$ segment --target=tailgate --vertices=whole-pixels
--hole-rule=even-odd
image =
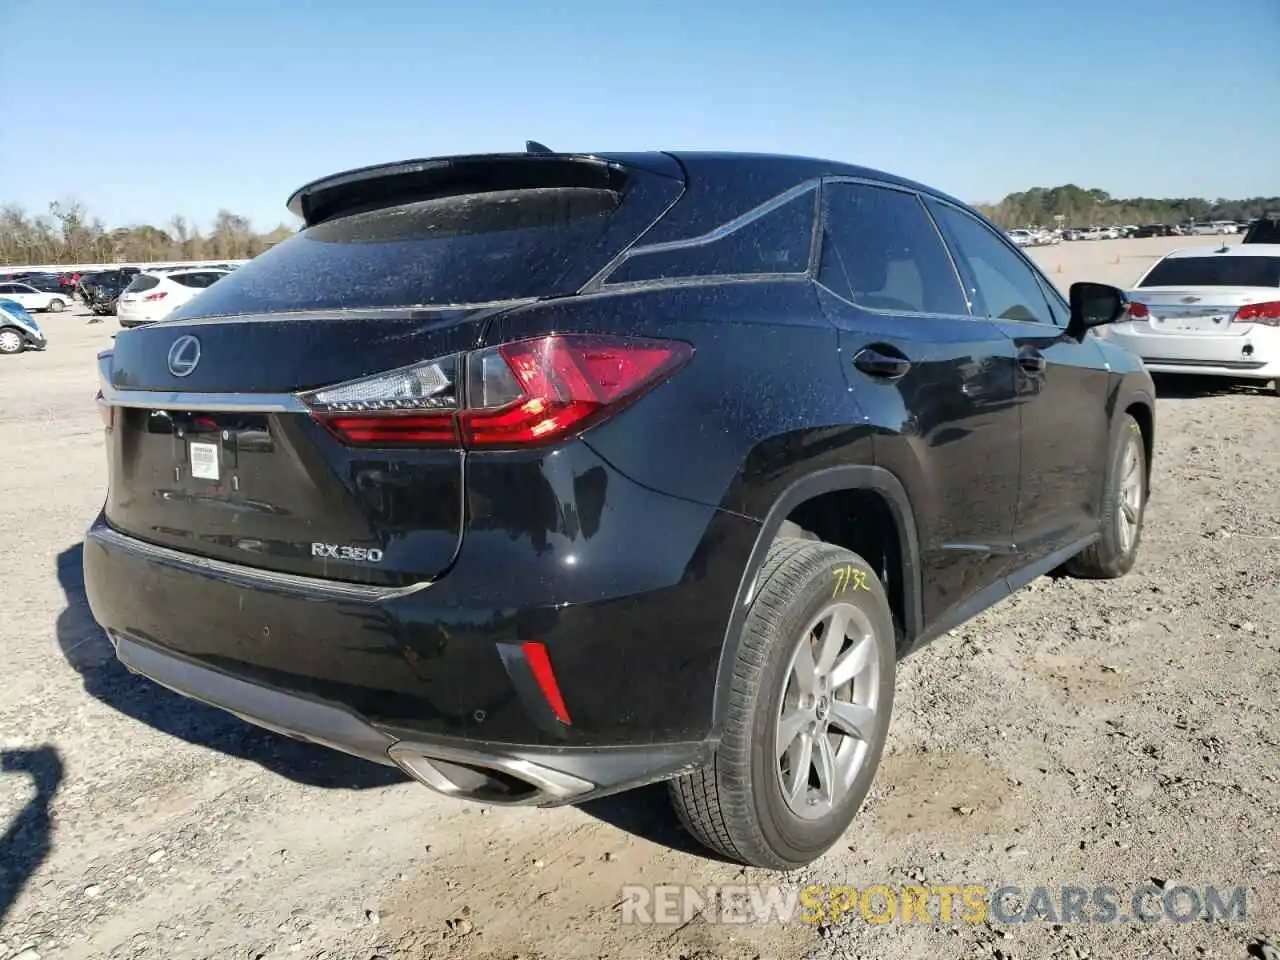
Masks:
[[[340,318],[277,319],[267,324],[253,318],[145,327],[118,335],[114,355],[103,356],[104,398],[113,405],[107,440],[110,478],[105,517],[113,528],[146,541],[199,555],[283,572],[376,584],[396,585],[434,577],[451,565],[462,531],[462,452],[436,449],[383,451],[345,446],[313,420],[293,391],[399,366],[405,355],[428,357],[458,352],[474,342],[477,324],[452,311],[425,325],[421,318],[358,323]],[[180,377],[170,371],[171,363],[181,372],[194,359],[194,369]]]

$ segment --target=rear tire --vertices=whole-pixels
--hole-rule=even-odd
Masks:
[[[55,298],[49,302],[48,309],[49,312],[58,313],[62,312],[65,308],[65,301]]]
[[[716,755],[708,766],[671,782],[669,789],[675,809],[687,831],[704,845],[734,861],[766,869],[791,870],[815,861],[845,833],[871,786],[884,747],[892,708],[896,667],[895,633],[891,611],[881,584],[870,566],[855,553],[825,542],[782,537],[773,544],[760,573],[755,596],[745,622],[729,689],[725,725]]]
[[[8,355],[17,354],[23,351],[24,347],[24,341],[22,335],[11,329],[0,330],[0,354]]]
[[[1146,450],[1140,426],[1131,415],[1125,414],[1112,447],[1100,517],[1102,530],[1100,539],[1066,564],[1065,571],[1072,577],[1087,579],[1112,579],[1124,576],[1134,567],[1140,543],[1148,496],[1148,478]]]

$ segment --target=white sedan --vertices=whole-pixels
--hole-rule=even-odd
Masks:
[[[1259,381],[1275,380],[1280,391],[1280,244],[1225,245],[1221,247],[1203,246],[1172,251],[1147,271],[1129,293],[1128,320],[1109,326],[1105,337],[1141,357],[1148,371],[1218,376]]]
[[[229,274],[230,270],[206,268],[190,268],[159,272],[138,273],[121,294],[115,308],[121,327],[134,327],[160,320],[179,306],[183,305],[218,280]]]
[[[11,282],[0,282],[0,299],[12,300],[30,312],[44,311],[60,312],[67,306],[68,300],[67,295],[39,290],[28,284],[10,281]]]

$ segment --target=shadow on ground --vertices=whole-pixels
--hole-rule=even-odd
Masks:
[[[662,846],[706,860],[731,862],[700,844],[681,825],[667,794],[667,787],[663,784],[657,784],[586,802],[576,805],[581,811],[615,828]]]
[[[19,813],[0,838],[0,931],[8,913],[25,884],[47,857],[52,847],[53,824],[50,806],[64,776],[64,768],[57,750],[50,744],[32,749],[0,750],[0,775],[25,772],[33,781],[37,793]]]
[[[1214,396],[1224,396],[1239,393],[1259,392],[1267,388],[1267,382],[1240,380],[1234,380],[1230,378],[1179,374],[1152,374],[1159,399],[1191,399]]]
[[[272,772],[299,783],[325,788],[370,789],[403,782],[407,779],[399,770],[375,764],[332,750],[284,737],[247,723],[230,714],[176,694],[125,669],[115,657],[112,646],[90,612],[85,595],[82,565],[83,544],[77,544],[57,556],[57,576],[65,595],[66,607],[57,620],[56,633],[62,654],[81,677],[87,694],[129,717],[181,740],[255,763]]]

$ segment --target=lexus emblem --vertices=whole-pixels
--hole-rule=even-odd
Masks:
[[[191,374],[198,364],[201,356],[201,348],[199,340],[195,336],[185,335],[175,340],[168,353],[167,363],[170,373],[176,377],[185,377]]]

